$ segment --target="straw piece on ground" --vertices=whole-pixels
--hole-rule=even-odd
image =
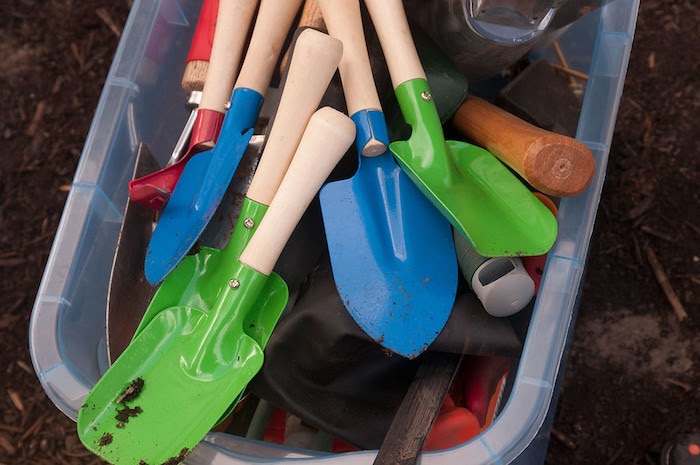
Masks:
[[[9,399],[10,399],[15,408],[21,412],[24,412],[25,409],[22,401],[20,396],[19,395],[16,391],[9,389],[7,391]]]
[[[642,231],[650,235],[657,237],[666,241],[671,242],[673,241],[673,238],[668,234],[660,232],[648,226],[644,225],[643,224],[640,228]]]
[[[648,261],[651,266],[657,281],[661,287],[667,299],[671,305],[679,321],[683,321],[687,319],[688,315],[685,309],[671,285],[669,280],[664,270],[655,253],[649,245],[645,243],[644,250]]]
[[[19,440],[19,443],[21,443],[35,434],[39,431],[44,422],[45,418],[46,418],[46,414],[45,414],[38,417],[27,429],[22,435]]]
[[[18,366],[24,371],[31,375],[34,375],[34,370],[25,362],[21,360],[18,360],[17,363]]]
[[[121,38],[121,30],[114,21],[108,11],[104,8],[100,8],[95,11],[97,15],[108,27],[115,35],[117,38]]]
[[[0,449],[4,450],[7,454],[8,456],[12,456],[16,454],[17,450],[14,446],[11,441],[8,437],[1,433],[0,434]]]
[[[665,381],[670,384],[679,387],[685,391],[685,392],[689,392],[693,390],[693,386],[687,383],[676,380],[672,378],[665,378]]]
[[[568,448],[572,450],[578,448],[575,442],[565,434],[561,431],[555,428],[551,428],[551,433],[555,438]]]
[[[47,104],[45,100],[40,100],[37,104],[35,112],[33,117],[31,121],[25,132],[26,136],[34,136],[40,125],[42,121],[46,108]]]

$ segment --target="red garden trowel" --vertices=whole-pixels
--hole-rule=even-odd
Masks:
[[[518,179],[505,166],[486,150],[460,141],[445,141],[440,120],[422,67],[415,48],[401,0],[365,0],[384,52],[394,88],[403,116],[413,129],[408,141],[395,141],[389,146],[398,162],[411,179],[448,220],[473,246],[483,256],[539,255],[548,251],[555,241],[557,232],[556,219]]]
[[[198,154],[186,165],[153,233],[146,255],[145,266],[145,276],[150,283],[156,284],[166,277],[193,246],[213,216],[228,187],[248,145],[279,54],[292,22],[301,4],[301,0],[262,0],[253,33],[242,68],[231,97],[231,106],[224,121],[220,137],[215,148]]]
[[[186,165],[195,154],[214,145],[222,125],[226,105],[240,64],[253,15],[259,0],[219,0],[217,22],[207,75],[196,116],[192,129],[187,153],[177,161],[160,170],[138,179],[129,182],[129,195],[132,200],[147,207],[158,210],[167,202]]]
[[[117,243],[117,248],[111,270],[107,301],[107,351],[111,362],[123,351],[134,332],[149,301],[155,291],[145,278],[143,270],[143,260],[156,218],[155,211],[144,209],[128,198]],[[192,127],[196,118],[197,109],[206,76],[213,38],[219,1],[215,0],[204,0],[191,42],[181,83],[182,87],[188,94],[187,107],[192,109],[185,127],[171,154],[168,165],[180,159],[186,149]],[[146,143],[141,141],[138,148],[132,179],[138,179],[158,170],[159,166]]]
[[[389,143],[385,121],[373,79],[362,26],[359,0],[319,0],[329,33],[344,42],[343,55],[339,67],[349,113],[357,126],[356,148],[361,155],[358,172],[350,179],[330,183],[322,189],[320,197],[334,280],[342,302],[361,328],[378,343],[392,351],[409,358],[415,357],[427,348],[441,331],[453,308],[457,285],[457,266],[450,225],[398,166],[388,148]]]
[[[348,117],[328,106],[318,111],[311,119],[293,160],[265,216],[238,259],[228,266],[228,280],[211,310],[205,311],[194,306],[175,306],[160,312],[139,334],[88,394],[78,414],[78,434],[87,448],[112,464],[163,463],[180,463],[205,435],[260,368],[263,362],[263,349],[243,330],[245,318],[265,295],[275,262],[298,221],[322,184],[355,138],[355,126]],[[286,295],[286,285],[278,280],[272,292]],[[286,297],[277,301],[284,307]]]

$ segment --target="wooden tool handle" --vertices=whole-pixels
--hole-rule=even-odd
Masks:
[[[340,41],[316,30],[308,29],[300,33],[297,38],[277,112],[255,175],[248,189],[247,197],[262,204],[269,205],[279,186],[311,116],[317,108],[336,70],[342,54],[342,45]]]
[[[240,257],[240,262],[266,275],[271,273],[279,256],[304,212],[330,173],[352,144],[355,137],[355,126],[351,119],[342,113],[330,107],[324,107],[313,114],[304,133],[285,176],[261,223]],[[295,66],[293,57],[291,67]]]
[[[317,0],[305,0],[301,15],[296,28],[304,28],[306,27],[313,28],[322,32],[328,32],[319,6]],[[286,72],[288,65],[290,53],[290,49],[287,49],[280,64],[280,74],[284,74]]]
[[[202,91],[206,78],[209,62],[202,60],[192,60],[194,61],[187,62],[181,83],[182,88],[189,94],[195,91]]]
[[[304,6],[302,12],[299,22],[298,27],[310,27],[323,32],[327,32],[325,21],[322,14],[318,0],[305,0]]]
[[[473,97],[468,97],[453,116],[453,125],[477,144],[487,149],[504,163],[513,169],[535,188],[546,194],[561,197],[577,195],[585,189],[590,182],[595,172],[595,160],[590,150],[581,142],[575,139],[539,128],[483,100]]]
[[[394,88],[407,81],[417,78],[427,79],[414,44],[403,5],[401,0],[365,0],[366,4],[379,38],[387,63],[392,82]]]
[[[411,465],[416,464],[449,389],[453,379],[458,370],[462,359],[462,355],[431,351],[427,351],[421,358],[420,364],[413,380],[410,385],[378,452],[373,465]]]
[[[206,77],[212,46],[219,4],[219,0],[204,0],[201,7],[199,17],[194,32],[186,62],[186,66],[181,84],[183,89],[188,93],[195,91],[202,91]]]
[[[268,87],[283,44],[292,23],[301,5],[302,0],[261,0],[260,6],[253,32],[245,59],[238,79],[236,83],[236,88],[248,88],[256,91],[264,96]]]
[[[348,114],[352,115],[361,110],[381,110],[380,100],[374,82],[362,25],[359,0],[319,0],[319,4],[330,35],[340,40],[343,44],[343,53],[339,65],[340,73],[348,109]]]
[[[220,0],[215,33],[206,80],[203,90],[199,108],[223,113],[230,96],[233,85],[240,65],[245,43],[258,0]]]

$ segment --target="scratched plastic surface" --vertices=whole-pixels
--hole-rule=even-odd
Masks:
[[[199,3],[194,0],[135,0],[97,108],[35,302],[30,328],[30,347],[35,370],[49,398],[73,420],[85,395],[106,368],[105,325],[106,296],[111,265],[127,196],[127,186],[140,140],[147,142],[162,165],[166,161],[176,137],[188,116],[184,103],[186,95],[179,85]],[[577,197],[563,199],[559,208],[559,237],[549,256],[512,393],[498,417],[486,431],[468,443],[446,450],[423,454],[421,464],[541,464],[546,450],[551,402],[556,389],[561,362],[576,313],[586,259],[606,169],[611,140],[630,53],[639,0],[615,0],[571,26],[559,40],[571,67],[590,74],[576,137],[590,147],[597,161],[597,172],[589,188]],[[334,455],[279,446],[220,433],[210,434],[185,461],[190,465],[240,465],[250,463],[356,465],[373,463],[376,450]],[[545,55],[555,61],[553,52]]]

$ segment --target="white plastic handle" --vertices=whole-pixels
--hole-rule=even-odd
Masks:
[[[304,212],[335,166],[354,142],[355,134],[355,125],[349,117],[330,107],[324,107],[313,114],[305,131],[285,176],[264,217],[250,241],[240,256],[240,262],[267,276],[271,273],[279,256]]]
[[[230,96],[240,65],[247,37],[258,0],[220,0],[215,31],[206,79],[203,90],[199,108],[217,111],[223,113]]]
[[[247,192],[247,198],[266,205],[270,204],[298,146],[304,131],[312,115],[317,108],[336,70],[342,54],[342,45],[340,41],[316,30],[306,29],[297,38],[280,101],[262,156]]]
[[[339,68],[348,109],[348,114],[352,115],[361,110],[381,110],[381,106],[373,78],[362,25],[359,0],[319,0],[319,4],[330,35],[340,40],[343,44],[343,54],[340,61]]]
[[[298,11],[301,6],[302,0],[261,0],[258,13],[246,56],[241,69],[239,77],[236,83],[236,88],[249,88],[264,96],[268,88],[276,64],[287,34]]]
[[[414,44],[403,5],[401,0],[365,0],[366,4],[379,38],[388,66],[394,88],[407,81],[417,78],[427,79]]]

